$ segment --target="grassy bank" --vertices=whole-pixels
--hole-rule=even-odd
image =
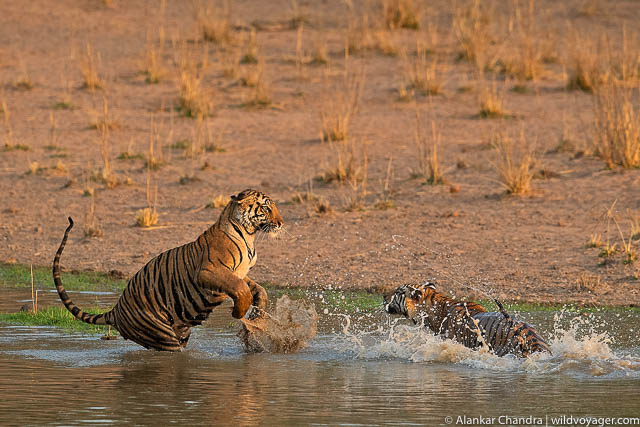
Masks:
[[[125,287],[127,282],[123,279],[117,278],[107,274],[98,272],[75,272],[70,272],[62,273],[61,278],[66,289],[76,291],[122,291]],[[30,266],[17,264],[0,264],[0,286],[5,287],[19,288],[24,287],[31,287],[31,271]],[[33,278],[35,287],[39,289],[51,289],[55,287],[53,281],[51,267],[39,267],[33,266]]]
[[[0,322],[16,325],[35,326],[50,326],[62,328],[64,330],[72,332],[94,334],[105,334],[108,327],[89,324],[79,321],[63,306],[51,306],[40,310],[36,313],[28,311],[24,311],[13,313],[0,313]],[[106,311],[106,309],[94,308],[87,311],[92,314],[97,314]],[[118,335],[116,330],[111,329],[111,335]]]
[[[382,308],[382,295],[361,290],[317,289],[283,287],[269,283],[264,284],[272,302],[284,294],[296,299],[305,299],[313,302],[320,313],[326,308],[333,312],[348,313],[375,312]],[[106,327],[86,324],[77,320],[61,305],[40,309],[36,315],[30,312],[0,313],[0,322],[4,323],[35,326],[54,326],[70,331],[97,334],[105,333]],[[126,281],[100,272],[71,272],[63,274],[62,279],[67,289],[73,291],[122,291],[126,285]],[[526,302],[514,302],[504,301],[504,307],[511,313],[544,311],[593,312],[600,311],[623,312],[640,312],[640,308],[624,306],[581,306],[577,304],[546,304]],[[30,266],[0,264],[0,287],[13,288],[27,288],[31,286]],[[50,269],[45,267],[34,267],[33,273],[35,286],[39,289],[54,287]],[[477,301],[489,311],[498,311],[496,304],[489,299]],[[95,308],[89,312],[100,313],[103,309]]]

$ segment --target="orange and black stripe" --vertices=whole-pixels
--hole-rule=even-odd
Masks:
[[[218,221],[194,241],[162,253],[151,260],[132,277],[114,307],[107,313],[96,315],[87,314],[73,304],[61,282],[59,261],[74,223],[71,218],[53,262],[53,276],[60,298],[67,309],[78,319],[88,323],[113,326],[122,336],[148,348],[159,350],[176,351],[185,347],[189,339],[192,327],[199,325],[206,320],[212,310],[232,295],[225,291],[224,283],[207,284],[199,283],[199,273],[204,269],[211,271],[222,269],[228,271],[226,278],[253,286],[250,295],[267,295],[259,286],[246,277],[237,277],[237,270],[248,271],[255,256],[252,234],[259,230],[269,231],[279,230],[283,222],[273,202],[265,195],[254,190],[245,190],[233,198],[222,212]],[[267,205],[271,215],[263,215]]]
[[[501,312],[488,312],[481,306],[475,303],[454,300],[436,291],[434,283],[428,283],[421,285],[405,285],[398,288],[391,297],[385,297],[385,310],[391,314],[401,314],[412,319],[417,323],[419,317],[430,330],[439,335],[456,341],[470,348],[478,348],[486,345],[493,352],[497,355],[515,354],[522,357],[526,357],[535,352],[546,352],[551,353],[549,346],[535,330],[532,326],[526,323],[514,320],[504,309],[501,304],[496,300]]]

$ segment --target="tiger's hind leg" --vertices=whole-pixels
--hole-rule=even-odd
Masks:
[[[181,349],[184,349],[186,346],[190,337],[191,331],[191,327],[189,326],[181,326],[177,327],[174,327],[174,328],[176,335],[177,340]]]

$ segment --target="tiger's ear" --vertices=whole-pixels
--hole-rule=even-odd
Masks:
[[[423,295],[423,291],[419,288],[412,288],[410,294],[410,298],[414,300],[419,300],[421,299]]]
[[[436,289],[436,285],[432,282],[427,282],[429,281],[425,282],[424,286],[431,289],[435,290]]]

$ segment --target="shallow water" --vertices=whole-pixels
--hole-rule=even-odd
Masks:
[[[246,354],[237,333],[241,323],[230,320],[228,304],[220,307],[203,327],[195,328],[187,350],[181,353],[162,353],[145,350],[127,340],[103,341],[95,336],[70,335],[51,328],[0,325],[0,425],[148,424],[303,425],[447,425],[444,417],[466,417],[533,416],[551,424],[547,416],[640,417],[640,348],[638,344],[640,317],[638,313],[597,313],[588,316],[548,312],[518,313],[517,317],[535,323],[540,333],[550,341],[554,356],[538,355],[530,359],[500,358],[439,339],[403,321],[390,321],[381,313],[351,317],[317,308],[320,315],[319,332],[306,348],[294,354]]]

